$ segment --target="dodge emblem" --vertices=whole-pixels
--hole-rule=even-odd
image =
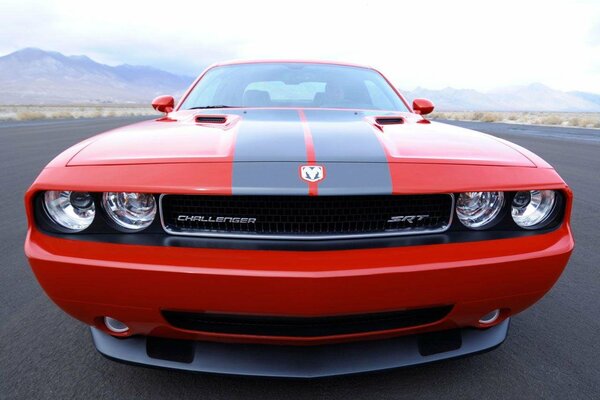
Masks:
[[[324,179],[325,170],[323,166],[304,165],[300,167],[300,175],[302,179],[308,182],[316,182],[320,181]]]

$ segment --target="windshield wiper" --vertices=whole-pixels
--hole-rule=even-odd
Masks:
[[[225,108],[240,108],[239,106],[223,105],[210,105],[206,106],[201,106],[188,108],[189,110],[198,109],[206,109]]]

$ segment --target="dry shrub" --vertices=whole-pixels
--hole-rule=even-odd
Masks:
[[[498,121],[502,119],[498,114],[490,113],[484,113],[479,120],[483,122],[494,122]]]
[[[585,119],[581,119],[579,126],[584,127],[594,127],[595,123],[599,122],[598,121],[597,119],[589,118],[583,118]]]
[[[545,125],[558,125],[562,124],[563,120],[563,119],[558,116],[554,115],[549,115],[541,118],[541,123]]]
[[[474,114],[473,112],[470,119],[479,121],[480,119],[481,121],[485,114],[482,112],[475,112]]]
[[[569,126],[591,128],[600,128],[600,113],[570,113],[530,112],[467,112],[447,111],[445,112],[435,112],[430,118],[438,119],[472,121],[493,122],[512,122],[530,125],[548,125]]]
[[[55,119],[70,119],[74,118],[73,114],[71,112],[65,111],[59,111],[52,113],[50,116],[50,118]]]
[[[21,111],[16,114],[16,119],[20,121],[37,120],[43,119],[47,118],[46,114],[42,113],[43,112],[25,111]]]

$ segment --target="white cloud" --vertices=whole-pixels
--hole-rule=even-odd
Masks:
[[[93,3],[71,0],[59,1],[5,0],[0,6],[0,52],[5,53],[28,45],[71,54],[86,54],[102,62],[145,64],[195,76],[205,64],[230,58],[323,58],[370,64],[382,70],[400,87],[411,89],[416,86],[435,88],[450,86],[462,88],[489,89],[500,86],[540,82],[562,90],[576,89],[600,92],[600,53],[597,42],[589,39],[600,18],[600,1],[465,1],[323,1],[305,0],[301,2],[269,1],[173,2],[126,1],[105,0]]]

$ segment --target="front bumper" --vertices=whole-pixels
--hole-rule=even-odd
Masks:
[[[129,331],[119,335],[124,337],[136,335],[206,341],[297,345],[310,345],[386,338],[467,327],[483,328],[478,319],[493,310],[501,309],[498,323],[535,303],[552,287],[566,265],[573,248],[573,241],[568,223],[551,232],[520,238],[461,243],[352,250],[304,251],[240,250],[131,245],[78,241],[49,236],[33,228],[29,230],[25,249],[34,273],[50,298],[69,314],[87,324],[108,332],[102,321],[107,315],[128,324]],[[441,306],[452,305],[452,311],[441,320],[428,324],[380,331],[309,337],[267,336],[196,331],[174,327],[165,320],[162,310],[228,314],[300,317],[321,317],[352,314],[363,314]]]
[[[115,338],[95,328],[91,330],[94,343],[100,353],[113,360],[134,364],[198,372],[243,375],[296,378],[312,378],[368,372],[416,365],[488,351],[500,345],[506,338],[509,325],[509,318],[489,329],[460,329],[443,332],[434,336],[422,335],[403,336],[379,341],[366,341],[305,347],[256,344],[223,343],[191,341],[164,341],[157,344],[150,341],[144,335],[124,339]],[[440,347],[439,342],[449,342],[447,346]]]

